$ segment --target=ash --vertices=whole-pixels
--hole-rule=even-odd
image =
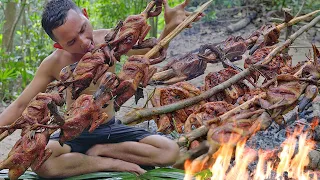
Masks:
[[[295,128],[300,127],[304,127],[305,130],[310,129],[312,121],[314,117],[320,117],[320,96],[314,100],[318,100],[310,104],[304,111],[300,113],[297,112],[297,107],[287,114],[285,116],[286,125],[280,126],[274,122],[271,125],[267,130],[258,132],[248,140],[246,145],[250,148],[257,150],[261,149],[266,150],[278,149],[283,142],[286,138],[287,132],[293,132]],[[316,148],[318,149],[320,144],[318,143]]]
[[[286,125],[280,126],[274,122],[271,125],[267,130],[258,132],[247,141],[246,146],[257,151],[261,149],[264,150],[271,150],[280,149],[281,145],[285,140],[287,138],[286,134],[293,132],[295,128],[299,127],[304,128],[304,131],[311,129],[311,123],[314,117],[320,117],[320,96],[318,96],[313,102],[308,105],[310,106],[302,112],[298,113],[297,107],[287,114],[285,116]],[[320,139],[317,134],[320,134],[320,129],[319,125],[314,129],[319,131],[312,134],[309,134],[309,138],[311,138],[316,141],[316,145],[315,149],[320,149]],[[258,159],[250,164],[248,168],[249,172],[253,174],[257,164]],[[279,179],[290,179],[285,174]],[[276,179],[276,175],[275,172],[272,172],[272,179]],[[297,152],[298,145],[297,143],[296,150]]]

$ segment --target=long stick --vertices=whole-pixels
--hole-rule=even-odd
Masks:
[[[145,57],[150,58],[160,51],[163,47],[164,47],[178,34],[197,18],[199,15],[201,13],[207,8],[212,1],[213,0],[210,0],[197,9],[194,13],[189,16],[180,24],[171,32],[155,46],[146,54],[145,53]]]
[[[205,135],[206,135],[209,129],[204,125],[201,126],[193,131],[183,136],[182,136],[178,139],[176,139],[177,144],[180,146],[184,146],[196,139]],[[212,123],[215,121],[222,121],[226,119],[231,115],[236,113],[243,109],[245,109],[252,103],[257,99],[262,98],[266,96],[266,93],[262,93],[262,94],[256,96],[242,104],[229,111],[218,117],[211,120],[209,120],[208,124]]]
[[[205,154],[209,151],[210,147],[210,145],[207,141],[203,141],[197,148],[190,150],[180,155],[180,156],[176,162],[173,166],[174,168],[183,169],[184,167],[185,161],[189,159],[189,160],[193,160],[204,154]]]
[[[314,17],[320,10],[316,10],[318,11],[315,11],[305,15],[297,17],[294,17],[293,19],[286,23],[279,24],[279,25],[275,27],[280,30],[279,31],[287,27],[290,27],[295,24],[301,22],[299,21],[309,20],[309,19]],[[161,81],[167,77],[169,76],[173,76],[175,73],[173,69],[169,69],[164,71],[155,73],[152,78],[153,81]],[[283,22],[285,20],[280,19],[279,21]],[[220,61],[215,61],[217,62],[213,62],[213,63],[217,63]],[[161,47],[160,48],[161,50]]]
[[[309,23],[301,28],[296,32],[289,37],[289,39],[279,45],[269,53],[269,55],[262,61],[239,73],[228,80],[195,97],[183,100],[176,103],[171,104],[159,107],[149,108],[138,110],[132,111],[127,114],[124,117],[122,121],[125,124],[129,124],[138,120],[153,116],[154,115],[158,115],[167,113],[175,111],[192,105],[198,103],[203,100],[207,99],[215,94],[220,91],[229,87],[242,79],[250,74],[250,70],[259,69],[261,64],[266,64],[271,61],[273,57],[284,49],[290,46],[293,41],[305,31],[306,31],[316,24],[316,23],[320,21],[320,16],[318,16]]]
[[[268,54],[264,61],[261,62],[262,65],[265,65],[269,63],[275,55],[284,50],[284,49],[289,47],[297,37],[298,37],[304,32],[308,30],[315,25],[320,21],[320,16],[318,16],[311,21],[311,22],[306,25],[305,25],[302,27],[288,38],[287,40],[279,45]],[[317,11],[320,12],[320,10]],[[289,24],[291,22],[290,20]]]
[[[292,20],[287,23],[284,23],[277,25],[277,27],[280,31],[281,30],[288,26],[291,26],[301,21],[309,20],[311,19],[320,12],[320,10],[317,10],[315,11],[305,15],[293,18]]]

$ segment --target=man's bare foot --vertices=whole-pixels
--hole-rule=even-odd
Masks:
[[[133,173],[137,175],[145,174],[146,170],[142,169],[139,165],[132,163],[117,159],[114,159],[113,166],[112,166],[113,168],[112,169],[108,169],[108,170],[120,172],[128,172]]]

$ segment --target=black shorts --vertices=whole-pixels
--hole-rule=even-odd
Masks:
[[[93,146],[97,144],[118,143],[128,141],[133,141],[137,142],[144,138],[153,134],[141,128],[134,127],[123,125],[120,120],[113,118],[107,123],[101,125],[90,134],[87,129],[78,137],[70,141],[64,142],[71,147],[71,152],[85,153]],[[55,133],[49,138],[52,140],[59,140],[59,133]]]

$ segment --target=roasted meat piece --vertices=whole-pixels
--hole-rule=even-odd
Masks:
[[[187,82],[181,82],[175,84],[168,87],[161,88],[157,88],[154,95],[151,100],[154,107],[160,107],[158,106],[168,105],[182,100],[196,96],[200,94],[200,90]],[[173,131],[173,130],[177,130],[177,132],[182,133],[184,124],[189,115],[195,111],[199,105],[195,105],[183,108],[171,113],[164,114],[157,116],[156,121],[158,128],[158,132],[169,133]],[[198,104],[202,104],[205,102],[201,102]]]
[[[29,131],[25,134],[16,143],[12,149],[9,153],[7,159],[1,162],[0,163],[0,170],[5,169],[9,169],[8,177],[12,180],[18,179],[29,167],[33,166],[33,169],[36,170],[51,156],[52,152],[50,149],[45,149],[48,142],[50,134],[48,130],[44,130],[43,132],[37,132]]]
[[[209,102],[220,101],[225,101],[228,103],[234,104],[239,97],[243,95],[247,92],[249,91],[249,87],[242,81],[241,81],[237,83],[216,94],[207,100],[211,101]],[[205,85],[203,89],[205,91],[206,91],[226,81],[238,73],[238,71],[231,68],[225,68],[217,72],[212,72],[208,74],[205,78]]]
[[[122,24],[114,39],[108,43],[111,48],[111,56],[114,56],[119,62],[121,55],[126,54],[130,50],[137,44],[136,48],[144,48],[148,47],[151,48],[158,42],[153,40],[148,40],[144,42],[144,39],[150,30],[151,26],[147,24],[147,20],[149,17],[153,17],[157,16],[161,13],[162,9],[162,0],[155,0],[155,4],[152,6],[150,3],[148,6],[141,14],[135,15],[131,15],[126,18]],[[152,12],[153,7],[155,7],[155,11]]]
[[[47,123],[50,121],[51,116],[55,116],[55,123],[60,125],[63,124],[63,119],[58,119],[61,117],[56,116],[58,114],[53,114],[49,107],[48,106],[50,105],[55,107],[56,105],[58,106],[62,106],[65,102],[61,95],[57,93],[39,93],[34,97],[23,112],[21,116],[12,124],[8,126],[6,126],[0,127],[0,134],[6,134],[2,136],[1,140],[8,135],[12,133],[17,129],[22,129],[21,133],[21,137],[22,136],[27,133],[30,129],[35,129],[38,127],[45,127],[50,128],[48,127],[52,126]],[[56,128],[56,125],[51,127]]]

